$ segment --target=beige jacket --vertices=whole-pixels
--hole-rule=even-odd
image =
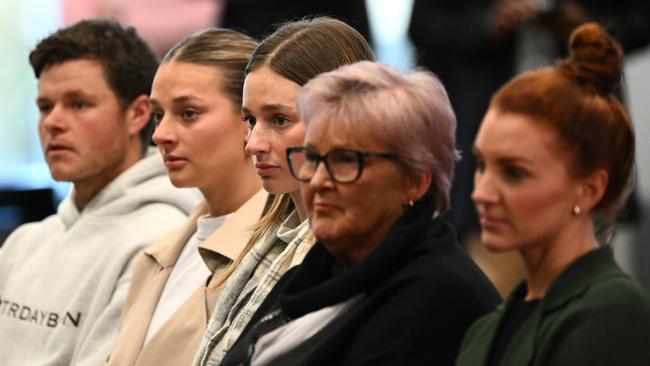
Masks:
[[[213,274],[209,279],[206,286],[197,289],[185,302],[150,339],[145,345],[144,342],[150,321],[166,282],[180,253],[195,231],[198,217],[207,213],[207,205],[203,203],[196,207],[186,223],[156,244],[146,249],[134,268],[133,278],[122,314],[119,334],[107,365],[115,366],[146,365],[190,365],[197,350],[219,294],[223,286],[214,283],[243,250],[249,238],[249,228],[261,217],[268,193],[261,190],[235,212],[227,217],[223,225],[200,245],[199,250],[204,260]]]

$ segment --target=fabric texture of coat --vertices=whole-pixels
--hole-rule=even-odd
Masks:
[[[556,279],[535,309],[517,331],[506,348],[499,365],[508,366],[532,365],[537,366],[602,365],[647,366],[650,362],[650,304],[647,294],[622,272],[614,260],[611,247],[602,247],[587,254],[576,261]],[[502,321],[516,299],[524,297],[528,288],[523,282],[515,289],[510,297],[493,312],[478,320],[470,329],[465,337],[456,366],[484,366],[490,354],[492,343]]]
[[[217,299],[223,287],[214,283],[243,250],[249,238],[249,229],[261,216],[266,201],[267,193],[262,189],[236,211],[228,216],[222,225],[199,246],[199,250],[204,260],[213,274],[203,287],[198,288],[145,344],[145,339],[150,322],[167,280],[183,248],[196,230],[197,218],[208,213],[205,201],[196,207],[185,224],[156,244],[146,249],[139,259],[135,267],[132,283],[122,315],[119,335],[109,361],[108,365],[124,366],[135,365],[190,365],[204,333]]]

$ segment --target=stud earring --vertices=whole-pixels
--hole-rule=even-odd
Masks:
[[[573,214],[577,216],[581,214],[582,212],[581,208],[577,205],[576,204],[573,208]]]

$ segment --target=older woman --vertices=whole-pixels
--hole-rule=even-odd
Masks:
[[[457,365],[647,365],[650,361],[650,303],[647,296],[615,263],[606,235],[599,235],[594,224],[596,217],[605,224],[614,222],[617,210],[626,197],[634,163],[634,136],[631,121],[615,95],[621,76],[621,49],[598,24],[590,23],[575,30],[570,41],[571,56],[554,67],[530,72],[513,79],[496,93],[474,143],[478,162],[473,196],[481,221],[483,243],[492,251],[519,251],[527,267],[527,278],[496,311],[476,322],[466,336]]]
[[[499,297],[491,284],[457,243],[455,231],[438,217],[448,208],[448,194],[456,152],[454,148],[455,118],[445,91],[439,81],[425,72],[402,75],[392,68],[369,62],[360,62],[322,75],[306,84],[301,94],[299,108],[306,127],[304,146],[289,148],[287,153],[293,175],[299,180],[313,233],[318,240],[301,265],[289,271],[279,282],[254,316],[251,323],[221,365],[342,365],[381,364],[391,365],[452,364],[465,330],[473,320],[496,305]]]

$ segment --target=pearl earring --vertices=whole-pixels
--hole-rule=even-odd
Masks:
[[[581,208],[577,205],[576,204],[573,208],[573,214],[577,216],[581,214],[582,212]]]

